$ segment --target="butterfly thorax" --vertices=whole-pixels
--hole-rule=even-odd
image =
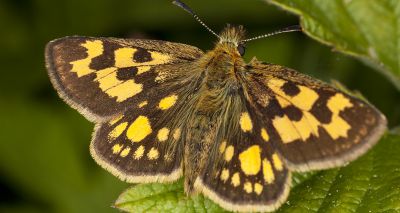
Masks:
[[[200,102],[199,101],[200,107],[205,106],[210,110],[213,111],[211,108],[219,109],[221,102],[225,101],[225,97],[236,92],[240,88],[239,75],[244,69],[245,63],[237,48],[244,35],[244,30],[242,26],[236,27],[232,27],[228,25],[222,32],[220,36],[220,41],[218,42],[213,50],[207,52],[203,57],[198,60],[198,66],[205,76],[202,88]]]

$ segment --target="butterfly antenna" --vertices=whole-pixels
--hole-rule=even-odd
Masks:
[[[202,25],[210,32],[217,37],[219,38],[221,37],[217,34],[206,25],[197,15],[191,8],[179,0],[174,0],[172,3],[183,9],[187,12],[189,13]]]
[[[279,34],[289,32],[302,31],[301,26],[299,25],[293,25],[295,26],[290,26],[280,30],[274,31],[276,32],[269,33],[262,35],[247,39],[243,40],[242,41],[242,42],[246,42],[259,39],[268,37]]]

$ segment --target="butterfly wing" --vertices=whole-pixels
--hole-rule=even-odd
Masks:
[[[291,174],[282,161],[276,149],[267,137],[258,116],[246,102],[245,98],[241,96],[240,100],[235,100],[230,104],[228,99],[224,102],[228,106],[232,106],[228,110],[226,119],[222,120],[221,128],[218,130],[216,139],[209,155],[203,171],[196,180],[195,185],[196,189],[226,209],[233,211],[245,211],[249,212],[258,211],[271,211],[277,209],[286,199],[290,190]]]
[[[52,82],[60,95],[68,103],[96,124],[90,148],[91,153],[96,162],[121,179],[130,182],[161,182],[177,180],[182,174],[182,144],[180,134],[182,123],[175,113],[183,115],[189,112],[185,104],[189,96],[197,86],[197,80],[201,78],[191,62],[203,54],[197,48],[182,44],[168,42],[147,40],[131,40],[108,38],[68,37],[48,43],[46,50],[46,57],[49,74]]]
[[[341,165],[354,159],[367,151],[379,138],[383,133],[386,127],[386,119],[380,112],[371,105],[357,98],[340,91],[331,86],[289,69],[276,65],[266,64],[253,60],[238,77],[243,89],[242,98],[226,105],[231,106],[236,106],[238,102],[240,107],[232,110],[221,125],[215,145],[204,170],[195,182],[195,187],[207,196],[225,208],[234,211],[272,211],[278,208],[287,198],[290,186],[290,170],[305,171],[328,168]]]
[[[183,144],[180,137],[182,129],[181,125],[175,114],[183,110],[184,94],[177,90],[163,98],[159,99],[155,98],[146,102],[139,107],[131,109],[109,121],[97,125],[91,144],[90,149],[93,158],[104,168],[125,181],[134,183],[153,182],[167,182],[177,180],[182,174],[182,156]]]
[[[183,44],[151,40],[104,38],[78,37],[67,37],[51,41],[46,48],[46,62],[50,78],[59,95],[68,103],[92,121],[107,120],[111,116],[122,112],[133,105],[139,103],[160,88],[164,88],[163,83],[168,78],[173,78],[173,71],[180,71],[175,69],[168,73],[159,71],[177,64],[186,63],[195,60],[203,54],[201,50],[191,46]]]
[[[377,142],[386,129],[386,118],[375,107],[360,99],[347,94],[333,87],[292,70],[278,65],[266,64],[253,60],[248,67],[249,74],[245,84],[246,90],[253,108],[262,118],[264,127],[273,145],[277,148],[280,155],[291,170],[304,171],[329,168],[342,165],[356,158],[364,153]]]

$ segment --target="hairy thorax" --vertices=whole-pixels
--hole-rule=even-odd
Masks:
[[[227,97],[237,93],[240,88],[240,76],[242,69],[244,66],[244,62],[240,55],[235,51],[233,51],[235,47],[231,44],[223,43],[219,43],[213,51],[206,53],[204,57],[199,60],[200,66],[205,74],[205,76],[201,90],[201,95],[202,94],[198,103],[198,110],[210,113],[215,113],[215,109],[220,109],[221,105],[226,101]]]

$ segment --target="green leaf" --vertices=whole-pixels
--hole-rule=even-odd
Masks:
[[[400,135],[387,135],[380,141],[376,147],[363,157],[345,167],[321,172],[317,175],[301,183],[292,190],[289,200],[278,212],[315,212],[319,211],[324,212],[395,212],[400,209],[400,171],[400,157],[398,153],[400,150]]]
[[[153,184],[139,184],[130,188],[120,195],[120,196],[115,203],[115,207],[128,212],[217,212],[215,211],[221,212],[225,211],[209,200],[200,195],[186,197],[183,191],[183,181],[181,180],[172,184],[161,184],[157,183]]]
[[[323,171],[299,174],[295,174],[293,178],[293,186],[288,201],[276,212],[390,212],[395,212],[400,210],[400,156],[400,135],[391,134],[384,136],[378,144],[369,152],[364,156],[344,167]],[[140,184],[132,187],[122,193],[115,203],[115,207],[128,212],[206,212],[224,212],[219,206],[201,195],[188,197],[184,194],[182,180],[172,184]]]
[[[300,16],[302,28],[307,35],[321,42],[334,47],[334,49],[348,54],[356,56],[366,63],[372,66],[380,71],[392,81],[399,90],[400,88],[400,1],[394,0],[332,0],[328,1],[316,0],[266,0]]]

